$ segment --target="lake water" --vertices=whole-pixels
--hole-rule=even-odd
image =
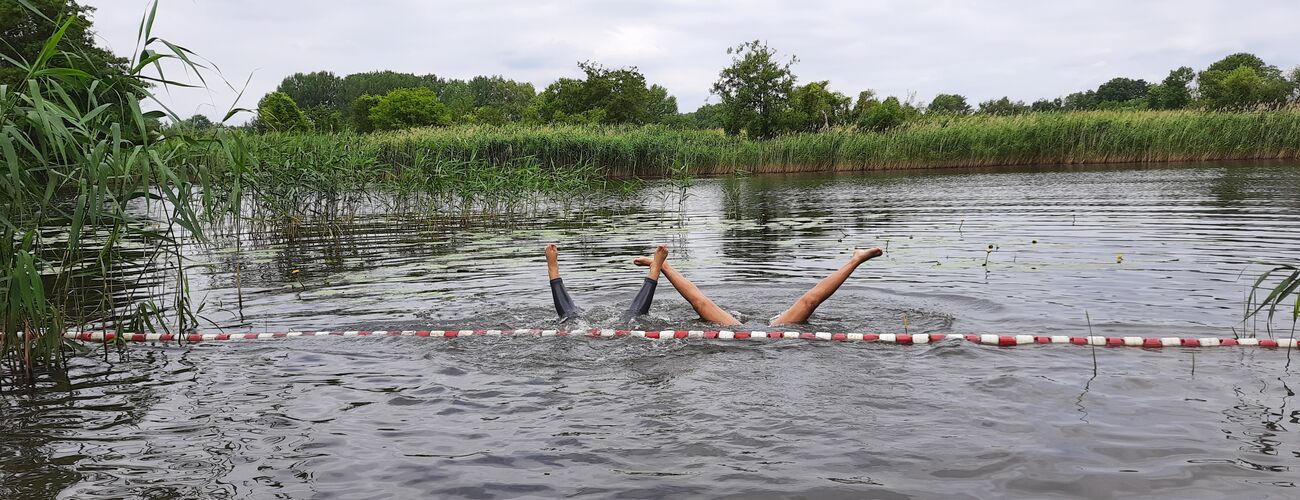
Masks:
[[[0,498],[230,497],[234,498],[761,497],[853,498],[1110,497],[1120,496],[1294,498],[1300,471],[1300,412],[1291,399],[1300,381],[1286,351],[1245,348],[1095,350],[1076,346],[987,347],[954,341],[921,346],[773,341],[760,342],[561,338],[388,338],[307,339],[169,347],[136,345],[124,356],[73,359],[70,378],[28,393],[0,396]],[[507,225],[491,221],[432,221],[379,213],[289,237],[275,230],[192,248],[191,284],[207,318],[228,331],[556,327],[540,246],[557,241],[566,285],[587,313],[577,327],[706,328],[664,279],[649,317],[618,322],[645,271],[628,263],[658,241],[669,244],[673,265],[751,328],[759,328],[847,258],[854,247],[881,246],[886,254],[863,265],[800,331],[1175,336],[1290,336],[1291,318],[1241,323],[1243,305],[1253,279],[1271,263],[1300,262],[1300,165],[1279,163],[922,172],[697,180],[690,188],[654,182],[628,197],[582,201],[583,211],[548,211]],[[138,298],[155,292],[147,288],[120,292]]]

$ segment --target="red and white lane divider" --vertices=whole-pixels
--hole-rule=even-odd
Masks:
[[[1297,347],[1297,339],[1274,339],[1200,337],[1134,337],[1076,336],[940,334],[897,334],[767,331],[739,331],[665,330],[655,331],[600,329],[578,330],[547,330],[529,329],[507,330],[470,330],[342,331],[297,331],[254,333],[191,333],[187,334],[151,333],[73,332],[63,335],[68,339],[99,342],[122,340],[132,342],[196,342],[229,341],[328,336],[400,336],[449,338],[480,336],[533,336],[633,337],[655,339],[702,339],[735,340],[795,339],[852,342],[873,342],[897,344],[926,344],[952,340],[1004,347],[1033,344],[1063,344],[1114,347],[1141,347],[1145,348],[1239,346],[1291,349]]]

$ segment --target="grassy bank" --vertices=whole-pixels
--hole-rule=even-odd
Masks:
[[[557,170],[569,167],[596,168],[607,177],[656,177],[684,171],[695,175],[997,166],[1004,165],[1152,162],[1286,158],[1300,156],[1300,111],[1241,113],[1192,111],[1087,112],[936,118],[877,134],[842,129],[826,133],[790,135],[762,142],[724,135],[719,131],[670,129],[661,127],[503,127],[469,126],[421,129],[366,135],[267,135],[248,138],[260,157],[317,165],[345,157],[377,176],[396,175],[434,159],[508,164],[524,158],[536,159],[544,169]]]

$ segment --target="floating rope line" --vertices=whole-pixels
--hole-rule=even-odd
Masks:
[[[1060,344],[1114,347],[1143,347],[1147,348],[1235,346],[1273,348],[1297,348],[1297,339],[1147,337],[1064,336],[969,334],[893,334],[817,332],[663,330],[657,331],[601,329],[579,330],[550,330],[528,329],[506,330],[476,329],[472,330],[335,331],[300,331],[249,333],[191,333],[187,334],[153,333],[75,332],[64,334],[67,339],[100,342],[120,340],[132,342],[201,342],[255,340],[306,337],[339,336],[345,337],[376,336],[438,337],[447,338],[485,336],[523,336],[556,337],[575,336],[603,338],[618,337],[632,337],[654,339],[703,339],[734,340],[795,339],[852,342],[874,342],[896,344],[925,344],[953,340],[1005,347],[1034,344]]]

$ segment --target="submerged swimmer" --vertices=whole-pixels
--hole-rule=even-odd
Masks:
[[[665,262],[668,254],[666,245],[657,245],[653,258],[642,257],[646,262],[641,265],[649,266],[649,271],[639,291],[623,317],[624,322],[634,317],[648,313],[661,271],[661,267]],[[548,267],[548,272],[553,300],[557,313],[562,321],[569,321],[579,316],[580,312],[567,291],[560,276],[558,264],[558,250],[555,244],[549,244],[544,248]]]
[[[801,297],[788,309],[769,323],[773,326],[806,322],[817,307],[831,296],[847,279],[859,265],[884,253],[880,248],[855,250],[848,262],[820,282]],[[657,268],[666,276],[680,295],[690,303],[701,319],[724,326],[736,326],[742,323],[717,305],[684,276],[673,268],[666,262],[660,262],[657,254],[655,258],[637,257],[632,263],[642,266],[651,266],[652,272]]]

